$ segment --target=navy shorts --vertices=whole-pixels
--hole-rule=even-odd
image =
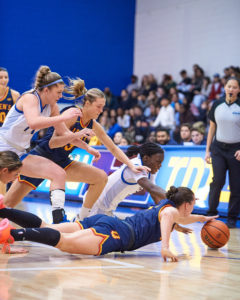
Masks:
[[[100,236],[104,239],[102,241],[99,245],[99,250],[97,255],[103,255],[110,252],[120,251],[124,251],[128,249],[129,243],[132,237],[131,233],[128,226],[116,217],[112,217],[104,215],[96,215],[84,219],[82,222],[78,222],[80,226],[80,228],[85,229],[90,228],[95,236]]]
[[[24,182],[31,186],[34,190],[35,189],[46,179],[38,178],[34,178],[22,175],[21,174],[18,178],[19,182]],[[67,169],[74,161],[67,157],[66,159],[59,161],[55,161],[51,159],[49,159],[64,169]],[[43,157],[45,156],[43,156],[33,149],[28,155],[37,155]]]

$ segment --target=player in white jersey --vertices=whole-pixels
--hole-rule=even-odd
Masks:
[[[154,174],[156,174],[160,167],[164,158],[164,152],[162,148],[156,144],[148,142],[140,146],[133,146],[129,147],[126,154],[130,157],[138,155],[130,161],[135,165],[146,166],[150,168],[151,172],[149,173],[144,170],[140,173],[137,174],[132,172],[126,165],[123,165],[108,177],[108,182],[99,198],[95,203],[91,211],[90,216],[97,214],[105,214],[111,216],[116,209],[119,203],[129,195],[134,193],[144,188],[150,193],[155,203],[158,204],[161,200],[166,198],[165,191],[155,184]]]
[[[30,142],[32,137],[36,130],[30,128],[27,120],[25,117],[24,112],[18,109],[16,103],[11,109],[6,117],[5,121],[2,126],[0,132],[0,151],[3,151],[7,149],[15,152],[21,157],[26,151],[30,146]],[[51,114],[51,108],[49,103],[42,108],[42,103],[39,95],[37,91],[31,91],[24,94],[30,93],[36,96],[38,103],[38,112],[40,116],[49,117]]]
[[[40,178],[45,178],[51,181],[50,191],[51,195],[51,200],[54,204],[54,208],[56,209],[65,202],[65,186],[66,174],[63,169],[53,162],[46,158],[35,155],[27,155],[26,151],[30,144],[31,138],[34,132],[44,128],[54,126],[58,135],[73,136],[77,139],[82,137],[81,132],[77,133],[71,132],[66,126],[64,122],[75,117],[83,115],[78,108],[73,108],[66,110],[63,114],[59,115],[59,109],[56,102],[62,97],[62,93],[65,85],[61,77],[58,73],[52,72],[48,66],[41,66],[36,75],[34,86],[34,90],[27,92],[20,96],[16,103],[11,109],[6,118],[3,125],[0,129],[0,151],[10,150],[18,154],[23,161],[23,165],[21,169],[21,174],[31,177]]]

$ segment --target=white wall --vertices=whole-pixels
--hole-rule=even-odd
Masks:
[[[191,76],[192,74],[192,65],[196,63],[203,67],[207,75],[211,76],[216,72],[223,74],[224,67],[232,65],[240,66],[240,0],[137,0],[136,5],[134,61],[134,73],[141,78],[143,74],[153,73],[159,81],[162,77],[162,74],[167,73],[172,74],[175,80],[180,80],[179,71],[185,68]]]

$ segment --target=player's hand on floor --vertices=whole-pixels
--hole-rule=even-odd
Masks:
[[[164,261],[166,262],[168,258],[171,259],[172,262],[177,262],[178,260],[178,258],[173,254],[171,252],[168,248],[162,248],[161,250],[161,254]]]

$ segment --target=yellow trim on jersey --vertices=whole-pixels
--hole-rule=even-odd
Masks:
[[[86,128],[89,124],[91,121],[90,119],[90,121],[85,124],[87,125],[84,125],[81,118],[80,119],[80,124],[82,128]]]
[[[20,176],[18,176],[18,181],[22,183],[24,182],[25,183],[32,187],[35,191],[37,187],[31,183],[25,180],[20,179]]]
[[[79,225],[80,229],[81,230],[85,229],[84,228],[80,221],[76,220],[75,222]]]
[[[109,235],[107,235],[100,233],[96,232],[96,231],[95,229],[91,227],[90,229],[91,229],[94,235],[102,237],[104,239],[100,242],[99,246],[99,250],[97,254],[97,255],[101,255],[102,251],[102,246],[104,243],[109,237]]]
[[[67,165],[64,169],[65,170],[67,170],[69,166],[70,166],[76,161],[73,160],[72,162]]]
[[[7,87],[7,89],[5,93],[1,99],[0,97],[0,101],[6,100],[5,99],[9,91],[9,87]]]
[[[174,207],[172,205],[168,204],[165,205],[159,210],[158,215],[158,219],[160,223],[160,214],[163,210],[164,209],[167,207]]]

